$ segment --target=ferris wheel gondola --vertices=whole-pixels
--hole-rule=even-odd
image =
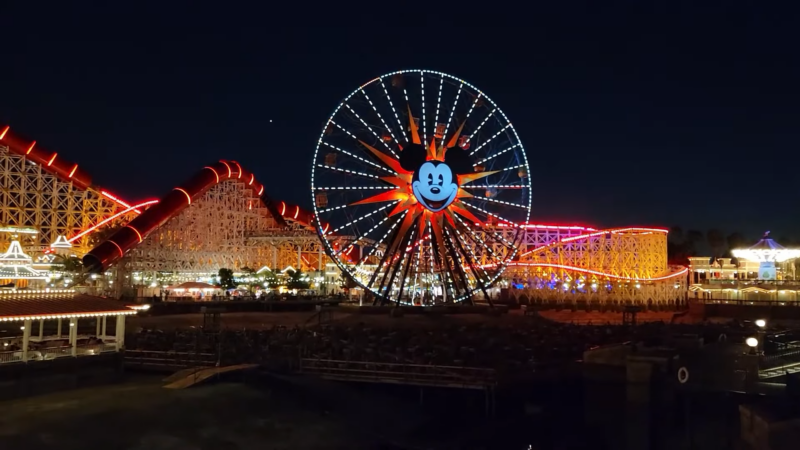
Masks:
[[[531,206],[530,173],[525,151],[514,127],[496,104],[481,91],[461,79],[436,71],[410,70],[381,75],[356,89],[339,104],[324,126],[314,155],[311,186],[314,211],[318,231],[327,252],[337,265],[378,301],[417,304],[466,301],[485,291],[500,276],[509,260],[515,257],[522,234],[518,224],[528,221]]]

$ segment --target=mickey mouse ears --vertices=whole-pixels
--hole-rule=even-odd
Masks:
[[[425,147],[421,144],[409,143],[403,146],[403,150],[401,151],[399,160],[402,168],[408,171],[413,172],[420,168],[427,160],[428,153]],[[465,174],[474,172],[473,166],[470,158],[467,152],[457,145],[456,146],[448,147],[444,153],[444,161],[455,174]]]

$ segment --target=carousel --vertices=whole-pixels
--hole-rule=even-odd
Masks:
[[[694,292],[694,297],[708,300],[731,301],[775,301],[783,304],[800,300],[800,283],[797,279],[796,267],[795,263],[800,256],[800,249],[784,247],[770,237],[770,233],[766,232],[756,244],[745,248],[732,249],[733,258],[720,258],[696,257],[690,258],[690,292]]]

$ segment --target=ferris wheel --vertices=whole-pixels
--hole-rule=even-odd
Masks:
[[[311,185],[317,229],[328,254],[343,272],[374,296],[375,302],[423,305],[468,301],[483,296],[490,301],[487,288],[499,278],[508,262],[516,256],[523,234],[518,224],[528,221],[531,205],[530,174],[525,151],[515,129],[497,105],[486,94],[459,78],[427,69],[392,72],[374,79],[354,90],[337,107],[324,126],[313,159]]]

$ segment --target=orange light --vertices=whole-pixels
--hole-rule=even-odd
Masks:
[[[252,210],[252,200],[249,201],[249,205],[248,209],[251,210]]]
[[[235,161],[232,162],[238,167],[238,178],[240,179],[242,175],[242,169],[239,163]]]
[[[70,173],[68,178],[72,178],[78,167],[78,164],[75,164]]]
[[[254,174],[251,174],[251,177],[249,182],[248,185],[252,185],[254,181]]]
[[[281,214],[283,217],[285,214],[286,206],[285,202],[280,202],[282,203],[282,207]]]
[[[630,281],[660,281],[680,276],[686,274],[689,269],[685,267],[678,271],[664,276],[649,278],[625,277],[588,269],[572,266],[543,263],[524,263],[512,262],[507,265],[509,266],[542,267],[560,269],[606,277],[612,279]],[[482,267],[492,266],[494,265],[488,265]]]
[[[49,160],[47,165],[48,167],[51,166],[55,159],[56,159],[57,153],[54,153],[50,160]],[[32,147],[31,148],[32,150]]]
[[[29,147],[26,152],[26,155],[30,154],[34,147],[36,143],[36,141],[33,141]]]
[[[0,134],[0,140],[2,140],[5,136],[8,131],[9,131],[10,127],[11,126],[6,126]]]
[[[263,193],[264,189],[264,186],[262,185],[257,195],[259,196]]]
[[[296,211],[293,218],[296,219],[297,219],[297,218],[299,214],[299,206],[296,206]]]
[[[111,240],[108,240],[108,242],[112,243],[118,249],[120,253],[120,257],[124,257],[124,253],[122,249],[118,244]]]
[[[221,163],[225,165],[228,171],[228,178],[230,178],[232,173],[231,171],[231,167],[224,161],[220,161]]]
[[[129,224],[126,227],[131,229],[137,234],[138,238],[138,242],[141,243],[143,240],[143,238],[140,232],[134,227]]]
[[[216,178],[216,182],[219,183],[220,180],[217,171],[213,168],[209,166],[206,166],[205,169],[209,169],[210,170],[214,173]]]
[[[182,192],[186,197],[190,206],[191,202],[191,197],[184,189],[177,187],[179,188],[175,188],[175,190]]]
[[[323,234],[326,234],[330,226],[330,224],[326,224],[324,230],[323,229]]]
[[[112,216],[107,218],[74,236],[67,241],[70,243],[93,231],[109,222],[110,222],[119,217],[136,209],[153,204],[158,203],[160,200],[150,200],[128,208]]]

